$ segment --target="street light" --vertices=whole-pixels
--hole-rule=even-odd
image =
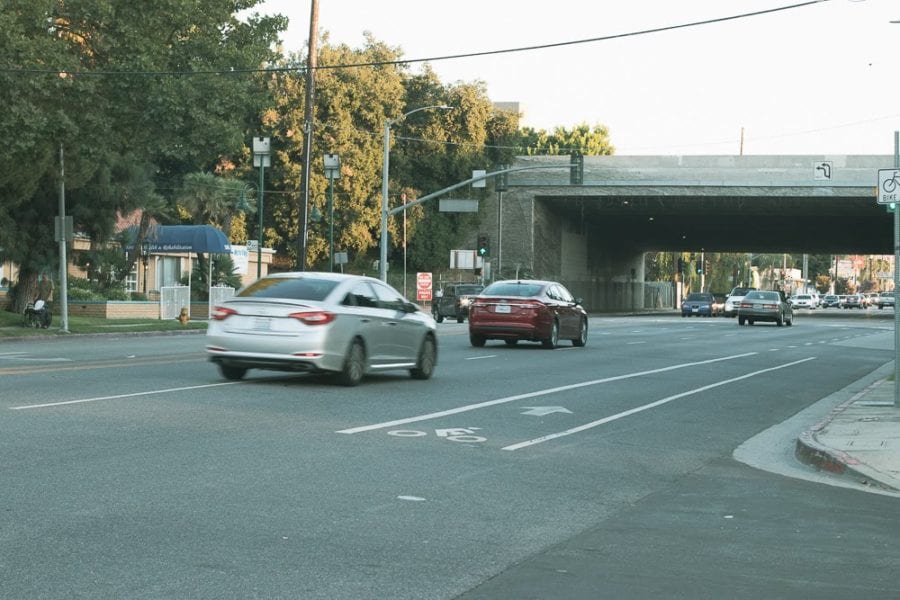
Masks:
[[[264,184],[264,171],[265,167],[270,166],[270,139],[267,137],[253,137],[253,166],[260,169],[259,192],[258,196],[259,200],[257,209],[258,213],[257,275],[257,279],[261,278],[262,251],[263,245],[263,206]]]
[[[417,112],[429,109],[449,110],[453,107],[443,105],[431,105],[411,110],[394,119],[385,119],[383,131],[383,157],[382,192],[381,237],[379,269],[379,276],[382,281],[387,281],[387,255],[388,233],[388,217],[389,213],[388,196],[390,136],[390,129],[393,124],[401,122],[408,116]]]
[[[340,178],[340,169],[341,163],[339,155],[332,153],[326,153],[323,158],[324,167],[326,176],[329,182],[328,206],[329,218],[329,254],[330,258],[329,267],[329,271],[334,271],[334,211],[333,194],[334,180]]]

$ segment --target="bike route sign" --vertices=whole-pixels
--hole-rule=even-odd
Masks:
[[[900,202],[900,169],[878,169],[878,204],[891,204]]]

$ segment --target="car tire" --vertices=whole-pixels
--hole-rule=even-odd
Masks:
[[[776,325],[781,328],[784,324],[784,315],[783,313],[779,313],[776,318]]]
[[[362,380],[366,370],[366,360],[365,349],[361,340],[357,338],[352,341],[345,356],[343,365],[339,375],[339,381],[343,386],[352,387],[358,385]]]
[[[434,338],[429,334],[423,341],[419,354],[416,367],[410,370],[411,378],[421,380],[427,380],[432,376],[436,364],[437,354],[437,347]]]
[[[233,381],[238,381],[243,379],[247,372],[247,369],[243,367],[232,366],[223,364],[219,364],[219,368],[220,372],[224,378]]]
[[[474,347],[484,347],[486,340],[483,336],[474,333],[470,333],[469,337],[470,339],[470,344]]]
[[[581,321],[579,333],[579,337],[572,339],[573,346],[578,347],[584,347],[586,344],[588,336],[588,323],[586,318],[583,318]]]
[[[748,318],[747,321],[748,325],[750,326],[754,325],[754,320]]]
[[[444,319],[443,315],[442,315],[438,313],[435,317],[435,321],[438,323],[442,323]]]
[[[465,318],[461,316],[457,316],[456,318],[456,322],[460,324],[464,322]]]
[[[738,325],[740,326],[744,326],[745,324],[745,318],[741,316],[739,316],[738,319]]]
[[[793,315],[790,315],[789,319],[786,320],[786,324],[789,328],[790,327],[793,325]]]
[[[558,322],[555,318],[551,324],[550,332],[549,337],[542,341],[542,346],[546,349],[555,349],[558,344],[559,330],[559,326]]]

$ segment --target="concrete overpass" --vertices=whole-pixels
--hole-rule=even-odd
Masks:
[[[513,276],[516,269],[538,276],[562,280],[574,288],[589,288],[594,310],[640,307],[644,274],[643,253],[650,251],[756,252],[893,254],[892,216],[876,203],[877,169],[893,167],[893,156],[879,156],[618,156],[584,157],[583,184],[571,185],[568,170],[539,168],[509,174],[508,192],[490,195],[482,208],[480,232],[490,234],[493,268],[501,263],[503,276]],[[568,156],[518,157],[513,167],[567,164]]]

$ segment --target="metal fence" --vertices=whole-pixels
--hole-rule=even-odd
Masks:
[[[222,285],[209,288],[209,303],[208,314],[212,316],[213,309],[216,305],[234,296],[235,292],[235,288]]]
[[[182,308],[187,308],[190,312],[190,288],[187,286],[173,286],[169,287],[162,287],[160,290],[160,320],[176,319],[179,315]]]

